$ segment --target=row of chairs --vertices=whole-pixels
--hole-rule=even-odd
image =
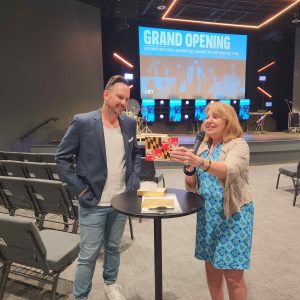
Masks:
[[[67,194],[66,186],[61,183],[58,174],[57,165],[52,163],[45,163],[27,162],[4,160],[0,160],[0,175],[2,175],[0,182],[2,185],[2,192],[3,204],[9,211],[11,215],[15,214],[16,209],[21,208],[34,210],[35,214],[39,220],[39,226],[42,227],[46,213],[56,213],[60,215],[64,215],[64,220],[67,224],[67,214],[58,209],[58,211],[49,208],[49,203],[44,209],[39,202],[39,195],[32,193],[32,190],[37,189],[41,189],[41,186],[48,187],[48,189],[56,189],[56,191],[52,190],[52,196],[48,190],[44,196],[45,191],[41,190],[42,198],[46,198],[49,202],[53,201],[52,206],[56,205],[61,193],[64,200],[63,203],[68,203],[72,202],[68,193]],[[142,157],[142,164],[140,176],[140,181],[153,181],[157,183],[162,182],[164,187],[165,185],[163,174],[157,174],[155,170],[154,161],[147,161]],[[134,238],[131,219],[129,218],[130,231],[132,240]],[[57,184],[50,184],[47,180],[57,180]],[[34,180],[38,178],[43,180]],[[75,225],[78,226],[77,220]],[[27,202],[23,200],[27,198]],[[73,218],[72,214],[71,212],[71,218]],[[45,203],[44,199],[42,203]],[[75,230],[77,233],[77,228]]]
[[[56,164],[57,163],[34,162],[13,161],[11,160],[0,160],[0,175],[5,176],[19,177],[32,178],[43,179],[56,180],[60,180],[58,173],[58,168]]]
[[[58,169],[54,159],[54,154],[35,153],[13,152],[0,152],[0,175],[7,176],[45,179],[60,180],[58,173]],[[162,181],[164,187],[165,185],[163,174],[157,174],[155,168],[154,161],[147,161],[143,156],[141,163],[141,170],[139,178],[142,181],[153,181],[157,183]],[[38,159],[34,160],[26,159],[29,156],[40,158],[42,157],[46,158],[47,157],[50,159]]]
[[[78,213],[76,204],[76,200],[72,200],[65,184],[59,181],[36,179],[31,179],[16,177],[4,176],[0,176],[0,204],[7,210],[10,215],[15,215],[18,209],[27,210],[33,213],[38,225],[40,229],[44,228],[45,217],[49,214],[54,214],[62,217],[63,221],[58,222],[64,224],[66,230],[71,224],[73,233],[77,233],[78,227]]]
[[[40,162],[55,163],[55,154],[53,153],[39,153],[21,152],[1,151],[0,152],[0,160],[10,160],[21,161]]]
[[[0,213],[0,258],[2,264],[2,268],[0,278],[0,299],[4,298],[3,297],[9,273],[13,273],[27,277],[37,279],[52,285],[51,298],[52,300],[56,299],[56,292],[59,275],[66,267],[72,263],[78,254],[79,248],[79,236],[69,233],[52,230],[45,230],[39,231],[31,221],[17,216],[12,217]],[[68,224],[68,219],[74,219],[72,232],[76,233],[78,228],[78,220],[76,208],[69,194],[65,184],[59,181],[38,179],[32,179],[37,177],[48,178],[50,173],[53,180],[58,178],[53,178],[52,164],[46,163],[34,163],[10,161],[1,161],[2,167],[2,175],[14,175],[12,176],[0,176],[0,204],[7,208],[10,215],[15,215],[17,209],[28,209],[33,211],[35,215],[39,229],[43,229],[45,217],[48,213],[63,215],[64,224]],[[140,178],[141,181],[153,181],[157,183],[162,182],[165,187],[163,174],[157,175],[155,169],[154,162],[146,161],[143,157]],[[131,237],[133,240],[133,235],[131,219],[129,219]],[[36,268],[41,273],[35,273],[32,275]],[[55,246],[60,244],[60,248]]]

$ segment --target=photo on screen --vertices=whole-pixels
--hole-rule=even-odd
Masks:
[[[249,119],[250,105],[250,99],[240,99],[239,104],[240,102],[239,109],[239,118],[242,120],[247,120]]]
[[[204,121],[206,117],[205,111],[206,105],[206,99],[195,99],[195,116],[194,114],[195,121]]]
[[[149,122],[154,122],[155,120],[155,100],[153,99],[142,99],[141,111],[142,119],[143,120]]]
[[[180,99],[170,99],[169,106],[169,121],[172,122],[181,122],[181,114],[182,100]]]
[[[246,66],[247,44],[247,35],[223,33],[201,32],[163,28],[141,27],[140,25],[139,30],[140,81],[141,98],[170,99],[194,99],[198,98],[213,99],[220,99],[245,98],[245,82]]]
[[[231,100],[229,99],[220,99],[220,102],[222,102],[230,105],[231,104]]]

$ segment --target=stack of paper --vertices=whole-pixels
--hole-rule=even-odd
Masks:
[[[156,183],[154,182],[147,181],[145,182],[141,182],[141,185],[139,190],[137,190],[137,195],[140,196],[156,196],[160,197],[165,195],[167,189],[163,187],[158,187]]]
[[[142,202],[142,208],[155,209],[159,209],[157,208],[164,209],[173,209],[174,207],[174,199],[167,199],[155,197],[145,197]]]
[[[166,192],[166,188],[157,188],[154,190],[144,190],[140,188],[137,192],[137,195],[140,196],[155,196],[159,197],[164,196]]]
[[[177,199],[176,194],[167,194],[161,197],[155,196],[144,196],[142,197],[141,212],[144,213],[153,213],[157,212],[172,213],[178,213],[182,212],[181,208]]]

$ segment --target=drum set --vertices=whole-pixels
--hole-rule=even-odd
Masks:
[[[128,102],[127,109],[122,113],[125,115],[136,120],[137,122],[137,135],[152,133],[152,132],[148,126],[147,121],[147,119],[143,119],[143,118],[138,116],[138,115],[140,111],[140,105],[137,100],[133,99],[130,99]]]

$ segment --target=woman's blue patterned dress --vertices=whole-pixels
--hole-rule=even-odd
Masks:
[[[210,174],[197,168],[197,174],[199,185],[199,193],[205,199],[205,204],[203,208],[197,215],[196,239],[195,256],[198,259],[210,262],[215,268],[222,269],[249,269],[250,265],[250,254],[252,239],[253,217],[254,211],[253,202],[243,205],[240,211],[235,213],[229,218],[225,218],[223,207],[223,188],[218,179]],[[210,155],[210,160],[217,161],[221,152],[222,144],[219,144]],[[208,150],[201,154],[201,157],[207,157]]]

